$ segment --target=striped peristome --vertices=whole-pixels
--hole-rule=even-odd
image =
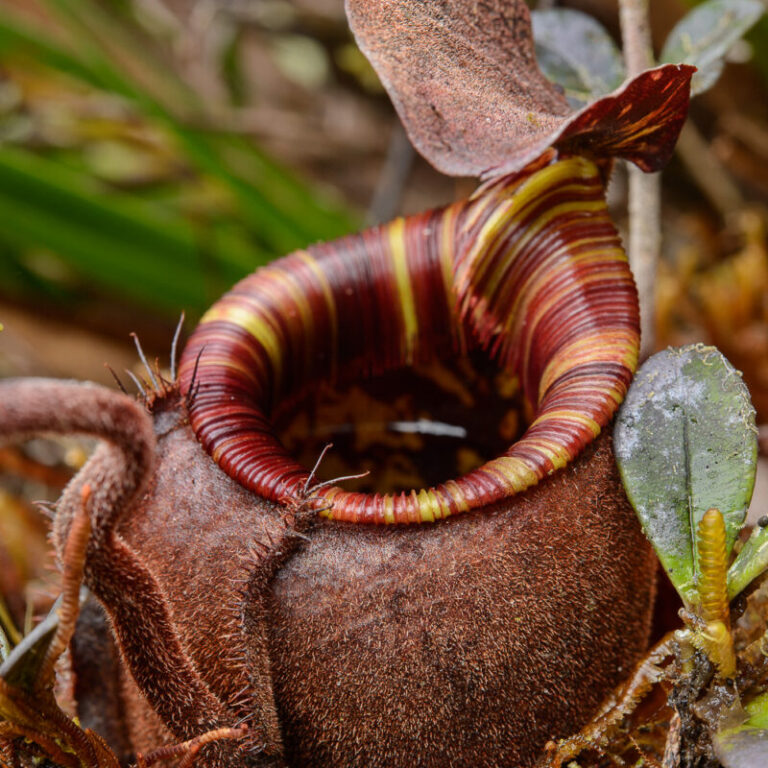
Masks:
[[[351,493],[334,486],[321,489],[329,518],[351,522],[408,523],[432,521],[481,507],[527,489],[570,461],[599,434],[623,399],[637,362],[639,335],[637,295],[627,261],[607,212],[600,170],[591,161],[577,157],[553,161],[551,152],[525,171],[487,183],[471,199],[290,254],[242,280],[206,313],[184,352],[180,370],[182,392],[186,393],[191,424],[204,448],[227,474],[260,496],[274,501],[301,497],[309,473],[292,458],[274,435],[270,415],[277,404],[302,395],[318,380],[345,381],[452,355],[482,345],[520,380],[531,421],[526,432],[506,452],[463,477],[430,488],[397,494]]]

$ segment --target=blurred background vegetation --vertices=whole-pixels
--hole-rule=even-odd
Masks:
[[[263,148],[269,134],[277,138],[297,124],[297,110],[287,110],[276,79],[286,90],[322,86],[331,73],[326,39],[321,43],[323,15],[301,13],[285,3],[197,3],[177,9],[152,0],[4,0],[0,5],[0,221],[3,297],[24,305],[45,305],[97,329],[108,302],[111,323],[122,324],[120,312],[166,321],[185,309],[193,321],[232,282],[275,257],[314,240],[334,238],[359,224],[358,216],[334,187],[276,160],[277,153]],[[280,77],[275,79],[258,60],[251,66],[251,51],[258,59],[267,53]],[[298,33],[297,25],[318,24],[316,37]],[[294,138],[299,145],[314,141],[309,129]],[[340,56],[347,41],[342,36],[330,51]],[[253,106],[267,95],[267,114]]]
[[[93,332],[96,351],[109,339],[125,342],[129,329],[138,332],[150,349],[165,349],[175,319],[186,310],[189,326],[234,281],[273,258],[314,241],[333,238],[376,220],[438,204],[467,193],[473,184],[443,178],[415,159],[372,70],[353,44],[338,0],[0,0],[0,294],[7,327],[19,310],[35,321],[50,321],[52,334],[70,334],[74,347],[85,340],[78,331]],[[667,262],[660,280],[659,329],[662,342],[686,334],[696,312],[693,334],[698,337],[702,320],[712,335],[731,334],[734,308],[723,309],[722,300],[738,304],[740,323],[763,283],[752,272],[739,288],[720,269],[718,286],[698,285],[703,270],[762,238],[762,215],[753,209],[768,196],[768,20],[764,18],[747,43],[731,51],[732,64],[719,86],[696,103],[675,164],[667,174]],[[77,367],[87,351],[70,356],[60,341],[32,337],[28,346],[35,359],[25,365],[11,326],[0,339],[0,374],[39,372],[103,378],[99,350],[84,375]],[[684,0],[654,3],[655,35],[660,41],[686,8]],[[616,33],[616,0],[561,3],[590,12]],[[623,213],[623,178],[618,173],[611,194],[619,219]],[[686,302],[679,302],[677,276],[685,283]],[[696,283],[695,307],[688,306],[688,287]]]
[[[189,332],[202,312],[237,279],[281,254],[314,241],[332,238],[401,213],[410,213],[468,195],[475,182],[442,177],[414,154],[376,77],[350,38],[341,0],[0,0],[0,324],[0,375],[51,375],[111,382],[105,362],[119,371],[136,363],[128,332],[137,331],[149,352],[166,362],[174,325],[184,309]],[[719,85],[695,101],[674,162],[664,173],[664,257],[657,285],[657,330],[660,347],[692,341],[714,342],[745,375],[762,424],[768,421],[768,253],[766,243],[768,188],[768,19],[763,18],[744,44],[737,45]],[[6,594],[18,624],[26,607],[31,614],[50,574],[43,565],[45,521],[20,498],[53,498],[84,455],[78,444],[64,442],[58,453],[43,445],[0,451],[0,594]],[[692,2],[687,0],[651,0],[654,36],[659,43]],[[595,16],[619,39],[616,0],[537,3],[577,8]],[[608,194],[617,222],[625,221],[625,175],[618,166]]]

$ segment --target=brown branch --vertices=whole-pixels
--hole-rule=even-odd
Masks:
[[[661,192],[660,173],[646,174],[634,165],[629,165],[629,258],[638,288],[641,313],[641,360],[653,351],[655,342],[654,318],[655,314],[654,287],[661,246]],[[655,65],[648,12],[649,0],[619,0],[619,8],[625,64],[630,78]]]
[[[24,456],[19,450],[12,448],[0,448],[0,470],[34,481],[57,488],[63,488],[69,481],[74,473],[73,470],[47,466]]]
[[[413,166],[416,153],[403,127],[398,121],[394,126],[392,132],[386,158],[380,174],[367,216],[369,224],[374,225],[387,221],[395,217],[398,213],[403,193]]]
[[[690,119],[682,129],[676,149],[688,173],[711,204],[724,219],[745,207],[744,198],[727,169],[715,154],[694,123]]]

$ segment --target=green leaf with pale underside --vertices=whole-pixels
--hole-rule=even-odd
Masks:
[[[755,413],[740,375],[715,348],[696,345],[665,351],[653,356],[641,368],[618,415],[614,434],[616,459],[627,494],[637,513],[644,530],[675,587],[688,606],[697,604],[698,569],[695,541],[699,522],[708,508],[715,507],[724,515],[729,553],[743,523],[754,485],[757,450]]]
[[[662,50],[660,58],[661,62],[690,64],[698,68],[698,72],[694,74],[691,85],[691,95],[696,95],[710,88],[717,80],[724,66],[724,59],[730,49],[757,21],[766,9],[760,0],[708,0],[692,10],[673,28]]]
[[[563,88],[567,99],[573,108],[580,108],[618,88],[626,77],[621,53],[605,28],[594,18],[584,13],[568,9],[550,9],[531,13],[536,57],[539,67],[547,78]]]

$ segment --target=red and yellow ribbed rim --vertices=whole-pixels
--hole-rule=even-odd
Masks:
[[[448,360],[458,352],[477,345],[487,347],[503,367],[518,376],[533,418],[526,432],[505,453],[464,476],[431,488],[396,494],[350,493],[336,486],[320,489],[329,509],[323,514],[337,520],[380,524],[430,522],[496,502],[527,489],[566,464],[598,435],[624,398],[638,359],[639,317],[636,289],[619,238],[608,216],[600,172],[591,161],[574,157],[498,180],[467,201],[293,253],[246,277],[207,312],[185,349],[180,368],[180,383],[187,400],[191,424],[206,451],[228,475],[257,495],[275,501],[301,496],[309,473],[289,455],[274,433],[270,416],[276,404],[306,391],[318,380],[348,380],[435,359]]]

